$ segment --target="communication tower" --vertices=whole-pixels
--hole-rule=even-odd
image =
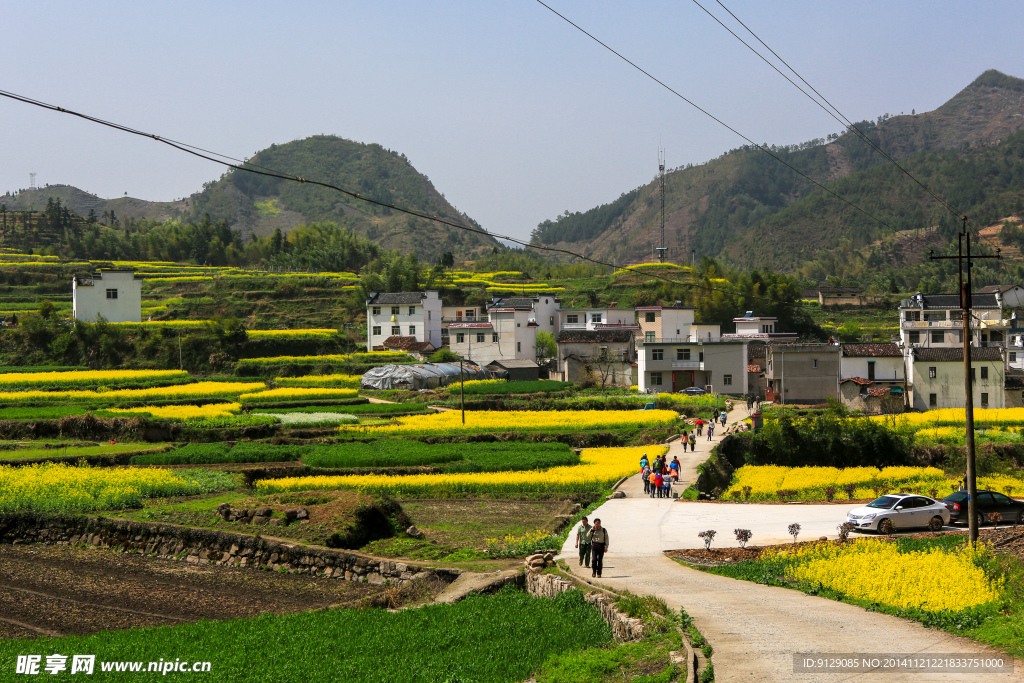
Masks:
[[[666,260],[667,254],[667,247],[665,243],[665,154],[663,149],[659,149],[659,177],[660,199],[660,236],[661,234],[660,246],[656,248],[658,261],[663,264]]]
[[[37,188],[36,183],[36,179],[37,173],[33,172],[30,172],[30,189],[32,190],[36,190]]]

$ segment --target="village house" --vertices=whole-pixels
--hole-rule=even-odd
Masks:
[[[141,322],[141,288],[143,276],[135,274],[134,270],[98,270],[90,276],[77,275],[72,280],[73,319],[95,323],[100,316],[108,322]]]
[[[536,321],[535,300],[528,298],[497,299],[486,308],[486,320],[455,322],[449,323],[449,347],[455,354],[484,366],[493,361],[523,359],[536,361],[536,335],[539,325]]]
[[[680,339],[675,341],[639,341],[637,356],[637,373],[638,387],[641,392],[678,392],[689,387],[699,387],[712,392],[736,395],[748,394],[747,377],[747,353],[745,341],[722,341],[700,342],[693,340]]]
[[[612,329],[608,328],[595,330],[577,329],[568,329],[560,331],[556,339],[558,348],[557,366],[559,375],[563,380],[581,384],[594,383],[605,386],[630,386],[637,384],[633,329],[626,328]]]
[[[639,330],[640,328],[636,321],[636,311],[632,309],[622,309],[613,307],[607,308],[563,309],[558,310],[559,331],[572,330],[594,330],[612,328],[618,329],[622,328]]]
[[[426,341],[418,341],[413,337],[396,335],[387,338],[382,344],[383,350],[388,351],[404,352],[418,360],[426,361],[431,354],[438,349],[434,345]]]
[[[899,311],[901,344],[905,354],[914,348],[963,348],[963,318],[959,294],[924,295],[919,292],[909,299],[902,300]],[[971,325],[971,343],[976,347],[1006,347],[1010,327],[1016,327],[1016,321],[1002,318],[1002,294],[997,293],[973,293],[971,302],[974,321]]]
[[[442,310],[441,301],[436,290],[430,290],[423,292],[409,292],[387,293],[372,292],[366,301],[367,317],[367,350],[383,349],[383,343],[388,337],[397,336],[411,337],[420,342],[428,342],[436,347],[441,346],[441,332]]]
[[[485,307],[480,305],[464,305],[458,306],[442,305],[441,346],[449,345],[450,341],[449,336],[449,325],[454,322],[487,322],[487,316],[485,312]]]
[[[881,343],[849,343],[841,345],[839,391],[841,400],[850,408],[869,414],[878,414],[884,412],[901,412],[905,404],[906,375],[904,357],[898,345],[893,342]]]
[[[961,348],[913,348],[908,359],[908,380],[911,390],[911,407],[916,410],[929,410],[947,408],[963,408],[965,404],[964,389],[964,354]],[[1005,368],[1001,349],[993,347],[971,348],[971,361],[973,380],[973,401],[975,406],[982,408],[1005,408]]]
[[[840,346],[835,344],[809,343],[805,344],[781,343],[770,343],[767,348],[767,364],[766,377],[767,383],[766,400],[783,404],[819,404],[830,398],[839,399]]]

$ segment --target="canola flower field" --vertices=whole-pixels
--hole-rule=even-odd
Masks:
[[[16,404],[21,403],[81,403],[104,404],[133,401],[172,400],[218,398],[236,398],[242,394],[257,392],[265,389],[264,383],[226,382],[216,382],[208,381],[154,388],[101,391],[80,390],[0,392],[0,402]]]
[[[876,488],[884,488],[887,492],[911,491],[929,495],[934,489],[936,497],[944,497],[957,488],[959,483],[956,479],[948,479],[941,469],[930,467],[890,467],[882,469],[870,467],[839,468],[829,467],[812,467],[747,466],[737,469],[728,488],[728,492],[743,492],[746,487],[750,486],[749,501],[779,500],[778,491],[794,491],[796,500],[827,500],[826,487],[833,486],[837,489],[834,495],[837,500],[849,498],[843,487],[850,485],[855,486],[853,499],[876,498]],[[1024,492],[1024,476],[993,475],[978,477],[978,487],[1001,491]]]
[[[316,400],[324,400],[354,398],[358,396],[358,389],[334,388],[316,388],[284,387],[239,395],[239,400],[242,404],[263,403],[294,402]]]
[[[641,455],[645,453],[651,458],[666,452],[667,446],[642,446],[644,447],[592,448],[582,450],[579,465],[556,467],[541,471],[515,471],[498,474],[486,473],[423,474],[398,476],[375,475],[327,476],[298,477],[260,480],[255,484],[258,495],[295,491],[333,489],[352,489],[373,493],[383,493],[397,497],[460,497],[468,495],[487,495],[506,498],[544,493],[573,494],[601,492],[621,478],[636,473]]]
[[[207,470],[173,471],[150,468],[106,468],[46,463],[21,467],[0,466],[0,512],[27,510],[47,512],[87,512],[95,510],[133,508],[142,507],[142,499],[178,495],[192,495],[229,488],[237,485],[236,476]]]
[[[935,546],[918,550],[904,550],[896,543],[875,539],[858,539],[844,544],[810,544],[791,550],[769,550],[759,559],[769,561],[787,577],[810,586],[820,586],[842,592],[855,599],[875,602],[902,609],[919,609],[930,612],[955,611],[1001,602],[1005,588],[1003,579],[991,579],[983,568],[993,552],[983,544],[952,549]]]
[[[242,407],[240,403],[218,403],[200,406],[188,405],[150,406],[122,409],[115,408],[107,409],[106,413],[123,414],[148,415],[154,418],[167,419],[182,421],[203,420],[232,417],[238,413]]]
[[[11,388],[49,385],[73,387],[82,386],[97,386],[107,384],[122,384],[128,382],[143,382],[185,380],[189,379],[188,373],[181,370],[84,370],[80,371],[32,372],[13,372],[0,374],[0,388]]]
[[[959,427],[962,431],[966,422],[965,409],[937,409],[918,413],[914,412],[900,415],[897,419],[897,426],[905,426],[916,430],[937,427]],[[995,426],[1024,426],[1024,408],[985,409],[977,407],[974,411],[976,428],[990,425]],[[872,416],[872,420],[885,422],[888,418],[884,416]]]
[[[406,416],[388,424],[357,427],[342,426],[340,430],[345,434],[357,429],[369,435],[387,436],[412,434],[425,435],[451,435],[496,432],[575,432],[583,430],[667,427],[677,422],[679,415],[673,410],[660,410],[528,411],[467,411],[465,415],[466,424],[462,424],[460,411],[449,411],[433,414]]]
[[[338,374],[326,374],[324,375],[309,375],[298,377],[278,377],[273,381],[276,385],[284,387],[324,387],[347,388],[357,389],[360,387],[361,375]]]

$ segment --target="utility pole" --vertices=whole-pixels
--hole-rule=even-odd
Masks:
[[[461,405],[461,413],[462,425],[465,425],[465,417],[464,394],[464,383],[463,360],[464,359],[460,358],[460,383]]]
[[[962,218],[963,226],[962,230],[958,235],[958,256],[936,256],[930,251],[930,260],[943,260],[954,259],[958,260],[962,317],[962,323],[965,397],[965,426],[966,470],[965,477],[967,482],[969,542],[974,545],[979,539],[979,522],[976,501],[977,490],[973,403],[973,371],[971,363],[971,316],[972,296],[971,279],[972,259],[1000,259],[999,248],[994,256],[971,256],[971,236],[967,226],[968,218],[965,214]],[[963,251],[966,242],[966,255]]]

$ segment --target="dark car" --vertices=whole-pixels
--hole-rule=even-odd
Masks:
[[[987,490],[978,490],[976,505],[979,515],[979,526],[987,521],[987,514],[992,512],[1001,513],[1003,522],[1013,522],[1017,524],[1024,524],[1024,502],[1013,499],[1001,493]],[[967,525],[968,503],[968,491],[962,490],[945,497],[942,501],[950,511],[950,523],[962,522]]]
[[[691,386],[676,393],[681,393],[689,395],[702,395],[706,393],[705,389],[697,386]]]

